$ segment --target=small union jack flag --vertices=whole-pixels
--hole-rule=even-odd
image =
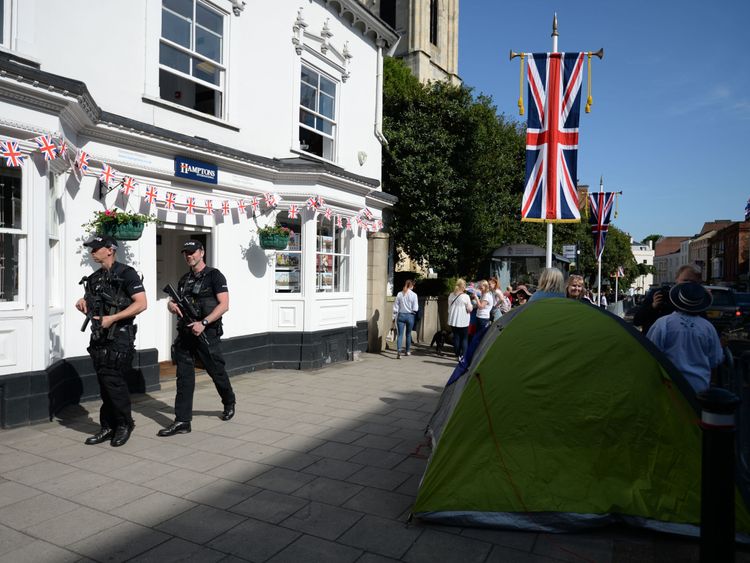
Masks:
[[[34,139],[40,151],[43,154],[45,161],[50,161],[56,159],[58,155],[58,150],[51,137],[47,135],[43,135]]]
[[[245,214],[246,207],[245,200],[241,199],[237,201],[237,207],[241,214]]]
[[[117,171],[109,165],[105,163],[103,167],[102,172],[99,177],[99,178],[104,185],[108,187],[114,181],[117,174]]]
[[[150,204],[154,204],[157,200],[158,194],[158,190],[153,186],[149,185],[146,191],[146,196],[145,194],[144,199]]]
[[[316,210],[318,205],[317,202],[316,197],[312,196],[306,200],[306,205],[308,209],[311,209]]]
[[[254,197],[251,202],[252,214],[254,215],[258,212],[259,208],[259,201],[258,197]]]
[[[298,218],[299,212],[297,205],[293,204],[291,204],[288,210],[288,217],[292,219],[294,219]]]
[[[589,221],[594,242],[595,259],[600,260],[603,252],[611,214],[616,194],[615,192],[599,192],[589,195],[589,203],[591,210]]]
[[[230,211],[230,206],[229,201],[225,200],[222,203],[222,215],[229,215]]]
[[[336,226],[339,228],[343,228],[342,217],[343,216],[337,215],[336,218]]]
[[[204,212],[208,215],[210,215],[214,212],[213,205],[213,201],[211,200],[205,200],[205,204],[206,212]]]
[[[75,166],[83,173],[88,171],[89,165],[90,155],[83,150],[79,150],[75,162]]]
[[[330,220],[331,220],[332,216],[332,212],[331,208],[327,207],[326,208],[324,214],[325,219]]]
[[[189,197],[187,198],[186,207],[186,212],[189,214],[194,214],[195,204],[195,198],[193,197]]]
[[[373,218],[373,214],[369,208],[365,207],[359,211],[358,215],[363,216],[370,220]]]
[[[128,196],[135,190],[138,185],[132,177],[125,176],[123,180],[122,185],[120,189],[124,195]]]
[[[272,193],[268,192],[270,193],[265,193],[263,197],[264,197],[265,203],[268,208],[273,207],[275,208],[278,204],[278,199],[276,195]]]
[[[347,223],[346,225],[346,229],[350,231],[353,231],[354,227],[354,221],[350,218],[346,218]]]
[[[176,194],[172,192],[167,192],[166,198],[165,201],[165,208],[168,209],[173,209],[175,208],[176,200]]]
[[[63,138],[61,138],[57,140],[57,151],[59,156],[63,158],[66,158],[68,150],[68,145],[67,141]]]
[[[577,192],[577,154],[579,139],[579,120],[582,76],[585,53],[535,53],[528,56],[528,93],[529,105],[526,140],[526,176],[521,211],[523,221],[572,222],[580,221]]]
[[[6,158],[6,166],[11,167],[18,167],[22,166],[23,160],[25,157],[20,151],[18,143],[10,140],[6,142],[0,142],[0,156]]]

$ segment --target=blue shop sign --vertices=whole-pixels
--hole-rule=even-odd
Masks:
[[[203,182],[217,184],[218,178],[218,166],[211,164],[181,157],[175,157],[174,161],[175,165],[175,176]]]

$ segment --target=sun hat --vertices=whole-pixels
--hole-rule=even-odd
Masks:
[[[669,294],[670,300],[677,310],[689,313],[696,314],[706,310],[712,304],[712,297],[702,285],[694,282],[685,282],[672,287]]]
[[[525,285],[518,285],[515,291],[510,292],[515,295],[520,292],[521,292],[525,293],[529,298],[532,294],[527,288]]]

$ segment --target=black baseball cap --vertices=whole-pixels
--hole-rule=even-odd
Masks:
[[[197,250],[203,250],[204,248],[203,244],[197,240],[188,240],[183,246],[181,252],[185,253],[186,252],[191,254]]]
[[[112,237],[107,235],[96,235],[90,240],[84,243],[84,246],[90,247],[93,250],[97,250],[103,247],[110,248],[118,249],[118,244],[116,240]]]

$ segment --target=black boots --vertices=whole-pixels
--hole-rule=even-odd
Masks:
[[[159,430],[157,435],[161,437],[165,437],[172,436],[176,434],[191,433],[191,422],[182,422],[176,421],[166,428]]]
[[[222,415],[220,416],[221,420],[225,421],[229,421],[234,417],[235,413],[235,403],[224,405],[224,409]]]
[[[111,439],[114,433],[113,429],[106,427],[101,427],[99,431],[85,440],[85,445],[95,445]]]
[[[112,447],[119,447],[123,445],[128,441],[131,434],[135,426],[132,422],[128,424],[119,425],[116,429],[112,438],[111,443]]]

